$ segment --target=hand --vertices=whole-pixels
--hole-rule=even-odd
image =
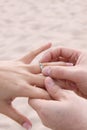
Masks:
[[[51,50],[46,53],[41,60],[41,62],[52,62],[56,61],[69,62],[67,63],[69,67],[61,66],[52,66],[51,63],[49,67],[45,67],[42,72],[43,72],[44,75],[49,76],[55,79],[56,80],[61,80],[61,84],[63,88],[71,88],[79,92],[84,96],[87,98],[87,54],[86,52],[82,52],[78,50],[69,49],[65,48],[58,48]],[[72,64],[74,65],[71,65]]]
[[[61,89],[59,86],[57,86],[51,78],[47,77],[45,81],[46,88],[48,92],[52,98],[53,100],[34,99],[31,99],[29,102],[29,103],[35,110],[38,114],[41,119],[43,124],[48,127],[54,130],[87,130],[87,100],[81,97],[76,95],[73,91]]]
[[[44,90],[40,88],[36,87],[33,86],[41,86],[41,84],[44,84],[39,81],[41,80],[41,82],[43,78],[42,76],[38,74],[40,70],[38,65],[35,66],[35,65],[30,64],[31,62],[38,54],[47,49],[50,47],[50,44],[48,44],[46,45],[41,47],[31,52],[27,55],[20,59],[15,61],[0,61],[0,113],[4,114],[16,121],[24,127],[28,129],[31,127],[31,123],[26,117],[22,115],[17,111],[16,111],[14,107],[13,109],[12,102],[16,97],[23,97],[42,98],[49,98],[49,97],[48,93]]]

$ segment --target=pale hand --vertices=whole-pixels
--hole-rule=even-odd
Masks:
[[[12,102],[16,97],[22,97],[39,98],[47,98],[48,100],[49,96],[48,93],[44,90],[38,87],[42,86],[44,83],[39,81],[43,81],[44,79],[44,77],[38,73],[40,73],[40,70],[39,65],[34,65],[30,64],[31,62],[38,54],[47,49],[52,45],[48,44],[37,49],[32,51],[28,54],[22,58],[18,60],[12,61],[0,61],[0,113],[4,114],[16,121],[24,127],[28,129],[30,128],[32,124],[31,123],[25,116],[21,115],[14,107],[13,109]]]
[[[35,110],[38,114],[40,118],[41,119],[43,124],[53,130],[87,130],[87,103],[86,99],[83,98],[75,94],[73,91],[61,89],[58,85],[56,85],[52,79],[48,77],[47,77],[45,81],[46,88],[48,92],[52,98],[53,100],[34,99],[31,99],[29,102],[29,103]]]
[[[45,67],[42,72],[45,76],[49,76],[53,78],[58,81],[59,79],[59,85],[62,85],[60,86],[66,89],[72,89],[77,92],[81,94],[82,96],[87,98],[87,52],[83,51],[85,52],[78,50],[71,49],[60,47],[55,48],[57,49],[52,49],[50,50],[42,57],[41,62],[51,62],[46,65],[50,67]],[[68,67],[66,65],[64,66],[58,66],[56,62],[61,62],[59,61],[67,63]],[[51,63],[52,62],[55,62],[55,64]]]

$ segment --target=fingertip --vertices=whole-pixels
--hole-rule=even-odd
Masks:
[[[49,53],[49,49],[42,57],[40,60],[40,62],[43,62],[41,63],[45,62],[49,62],[51,59],[51,54]],[[49,43],[46,45],[47,49],[51,48],[52,44],[53,43]]]
[[[51,68],[49,67],[45,67],[44,69],[43,67],[42,73],[47,76],[49,76],[51,72]]]
[[[43,52],[44,51],[48,49],[52,46],[52,43],[48,42],[50,43],[47,43],[40,47],[40,50],[41,48]]]
[[[31,126],[28,122],[24,122],[22,126],[27,130],[31,130],[32,126],[32,124]]]
[[[52,43],[50,42],[46,44],[49,49],[52,45]]]
[[[16,110],[13,106],[7,105],[6,110],[4,113],[5,115],[9,117],[15,121],[23,127],[27,129],[27,130],[31,130],[30,129],[32,126],[32,124],[30,120],[26,117]],[[25,126],[25,124],[26,124],[26,125]]]
[[[48,77],[45,79],[45,83],[47,86],[51,86],[51,88],[54,84],[54,80],[53,82],[52,78]]]
[[[58,100],[59,98],[59,88],[60,90],[59,86],[56,85],[54,81],[54,80],[49,77],[47,77],[45,81],[45,85],[48,92],[52,98]]]
[[[55,84],[52,78],[48,77],[45,79],[45,84],[46,88],[48,91],[53,89],[55,85]]]

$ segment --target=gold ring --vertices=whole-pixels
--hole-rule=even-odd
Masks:
[[[41,63],[39,63],[39,66],[42,73],[42,69],[44,68],[44,65]]]

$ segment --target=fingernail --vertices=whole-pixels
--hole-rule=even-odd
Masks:
[[[23,125],[23,127],[27,129],[27,130],[31,130],[32,126],[27,122],[26,121]]]
[[[67,66],[73,66],[73,64],[71,63],[66,63]]]
[[[53,80],[49,77],[48,77],[46,81],[46,83],[49,87],[53,87],[55,85]]]
[[[51,68],[49,67],[47,67],[43,69],[42,72],[43,74],[48,76],[49,74],[50,76]]]

